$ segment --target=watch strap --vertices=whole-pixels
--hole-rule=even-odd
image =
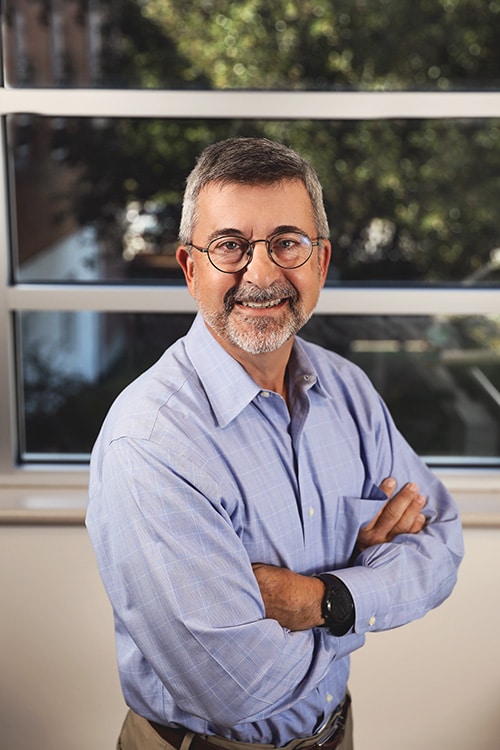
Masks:
[[[323,573],[316,576],[325,584],[326,588],[322,603],[322,615],[325,621],[323,627],[327,628],[331,634],[338,637],[344,635],[353,627],[355,618],[355,610],[353,598],[348,588],[341,579],[334,575],[329,573]]]

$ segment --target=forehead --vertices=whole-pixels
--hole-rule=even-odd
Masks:
[[[299,180],[283,180],[275,183],[253,185],[230,183],[224,184],[213,182],[206,185],[200,192],[198,200],[198,226],[208,224],[207,229],[213,229],[219,226],[231,227],[244,229],[250,224],[252,228],[285,225],[296,225],[304,229],[312,229],[310,225],[314,223],[314,215],[311,200],[303,183]]]

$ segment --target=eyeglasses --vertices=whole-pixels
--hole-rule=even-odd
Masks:
[[[285,269],[296,269],[305,264],[311,257],[314,246],[319,245],[322,238],[317,238],[313,240],[306,235],[299,232],[284,232],[273,235],[270,239],[257,239],[252,241],[240,236],[223,236],[215,238],[204,248],[187,242],[187,246],[192,247],[203,253],[206,253],[211,264],[219,271],[223,273],[237,273],[242,271],[252,262],[254,248],[257,243],[265,243],[269,257],[278,266]]]

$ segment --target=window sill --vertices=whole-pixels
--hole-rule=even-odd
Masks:
[[[84,523],[87,503],[87,492],[85,488],[47,487],[42,488],[32,487],[2,487],[0,491],[0,524],[71,525],[80,525]]]
[[[0,525],[83,525],[87,506],[87,473],[81,470],[76,472],[44,474],[32,472],[14,475],[10,482],[6,476],[0,484]],[[500,472],[484,470],[443,470],[435,470],[455,498],[460,510],[464,527],[474,528],[485,527],[500,528]]]

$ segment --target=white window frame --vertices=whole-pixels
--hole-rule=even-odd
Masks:
[[[0,520],[82,520],[89,471],[81,466],[61,465],[17,465],[16,365],[13,314],[22,310],[80,310],[156,312],[195,312],[195,305],[185,286],[179,284],[166,287],[99,285],[14,284],[10,281],[9,258],[9,225],[5,115],[28,112],[57,117],[131,117],[268,119],[359,120],[401,119],[500,118],[500,92],[330,92],[107,90],[93,89],[17,89],[1,88],[0,93],[0,287],[0,494]],[[500,312],[500,289],[365,288],[361,285],[357,288],[325,288],[321,295],[317,311],[324,314],[376,315],[445,315],[490,314]],[[500,524],[500,471],[493,469],[461,469],[457,467],[436,471],[459,500],[470,524]]]

